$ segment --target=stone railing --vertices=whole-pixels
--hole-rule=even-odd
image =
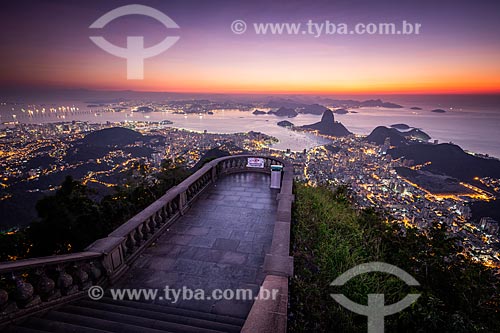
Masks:
[[[84,252],[0,263],[0,326],[8,322],[84,296],[91,285],[107,286],[116,282],[145,249],[154,241],[174,222],[186,212],[199,195],[222,175],[239,172],[263,172],[270,173],[270,165],[275,164],[284,165],[283,161],[270,157],[247,155],[237,155],[216,159],[209,162],[177,186],[173,187],[163,196],[115,230],[105,238],[98,240],[86,248]],[[247,168],[248,157],[260,157],[264,159],[264,168]],[[287,205],[283,206],[280,199],[279,209],[288,209]],[[287,171],[284,179],[288,179]]]
[[[288,284],[288,278],[293,275],[293,257],[290,256],[290,242],[291,220],[292,204],[294,200],[293,189],[293,167],[287,163],[284,165],[281,186],[281,190],[277,197],[278,205],[270,253],[266,254],[263,268],[266,276],[260,290],[274,291],[278,291],[275,299],[258,298],[254,303],[242,329],[242,333],[251,333],[255,332],[264,333],[287,333]]]
[[[104,283],[106,275],[101,253],[89,251],[79,253],[15,261],[0,264],[0,329],[3,322],[42,310],[59,304],[61,300],[69,301],[81,297],[90,286]]]

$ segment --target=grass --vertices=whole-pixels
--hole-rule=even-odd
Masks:
[[[367,239],[367,232],[363,230],[359,222],[360,216],[351,206],[344,191],[333,192],[325,188],[315,188],[297,184],[292,231],[292,252],[295,262],[295,277],[291,279],[291,306],[289,328],[290,332],[323,331],[330,329],[353,332],[358,331],[366,331],[366,318],[352,313],[342,307],[330,297],[330,293],[338,292],[329,285],[338,276],[349,269],[359,264],[380,259],[381,249],[373,239]],[[360,302],[365,300],[369,288],[378,289],[378,276],[371,274],[365,274],[349,281],[339,292],[344,293],[353,300]]]
[[[402,232],[397,225],[386,222],[387,218],[371,209],[357,211],[351,203],[346,188],[340,188],[335,191],[321,187],[313,187],[295,183],[295,199],[292,221],[291,254],[294,258],[294,276],[290,278],[290,302],[288,328],[289,332],[367,332],[367,317],[355,314],[344,308],[331,298],[331,293],[341,293],[357,303],[367,304],[367,294],[380,293],[385,294],[385,304],[392,304],[402,299],[409,293],[421,293],[419,300],[403,311],[385,318],[386,332],[493,332],[500,326],[500,307],[498,278],[493,271],[463,256],[454,239],[448,235],[444,227],[435,223],[426,236],[411,228]],[[343,286],[334,287],[330,285],[338,276],[354,266],[373,261],[381,261],[400,267],[418,280],[422,286],[411,289],[395,276],[381,273],[362,274],[352,279]]]

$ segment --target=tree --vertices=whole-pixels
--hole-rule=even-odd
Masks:
[[[99,202],[92,200],[92,191],[82,184],[68,176],[53,196],[47,196],[39,200],[36,205],[38,219],[26,228],[10,235],[0,235],[0,260],[10,260],[21,258],[42,256],[69,253],[83,250],[94,241],[107,235],[119,226],[152,203],[174,186],[189,176],[189,172],[183,167],[166,160],[162,165],[161,171],[154,175],[147,165],[136,163],[126,175],[126,181],[122,186],[117,186],[114,193],[105,197]]]
[[[28,254],[30,243],[24,230],[20,230],[14,233],[0,234],[0,261],[4,261],[20,259],[24,258]]]
[[[90,192],[86,186],[68,176],[64,181],[54,196],[45,197],[37,202],[36,207],[39,216],[39,220],[31,224],[27,230],[29,238],[32,242],[31,256],[39,256],[68,253],[82,250],[96,239],[103,236],[106,231],[106,227],[102,223],[100,208],[98,204],[89,198]]]

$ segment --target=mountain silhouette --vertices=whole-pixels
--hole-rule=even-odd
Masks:
[[[438,145],[430,144],[415,144],[403,147],[392,149],[387,152],[394,158],[404,158],[409,160],[413,160],[415,164],[423,164],[427,162],[432,162],[424,166],[422,170],[454,177],[462,181],[473,182],[475,177],[487,177],[500,178],[500,161],[493,159],[487,159],[471,155],[462,150],[459,146],[447,143]]]
[[[134,142],[143,140],[144,136],[140,133],[133,130],[121,127],[113,127],[92,132],[88,134],[82,139],[76,143],[83,145],[88,145],[97,147],[118,146],[122,146],[135,143]]]
[[[383,126],[377,126],[365,139],[365,141],[381,145],[385,143],[386,138],[390,138],[390,144],[397,147],[409,145],[411,139],[422,141],[428,141],[431,137],[427,134],[419,129],[413,129],[409,131],[402,132],[395,128],[390,128]]]
[[[329,135],[334,136],[341,137],[346,136],[352,133],[347,130],[341,123],[335,121],[333,112],[328,109],[323,112],[321,121],[313,124],[301,126],[302,129],[306,129],[317,130],[321,134]]]
[[[365,139],[365,141],[377,144],[378,145],[384,145],[386,138],[390,138],[390,144],[397,147],[404,146],[408,144],[408,140],[403,136],[401,132],[394,128],[388,128],[384,126],[377,126]]]

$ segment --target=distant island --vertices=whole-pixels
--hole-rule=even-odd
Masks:
[[[445,113],[448,111],[441,109],[435,109],[430,112],[439,113]]]
[[[333,111],[333,113],[338,114],[348,114],[349,112],[348,110],[341,108],[339,109],[337,109]]]
[[[154,112],[154,109],[150,107],[144,106],[140,106],[142,107],[138,107],[135,111],[134,109],[134,112],[138,112],[147,113]]]
[[[296,117],[298,114],[295,110],[291,108],[281,107],[278,110],[274,111],[269,111],[268,114],[277,115],[275,116],[282,117],[287,117],[289,118]]]
[[[388,102],[384,102],[380,99],[375,99],[377,100],[368,100],[360,103],[360,106],[363,107],[375,107],[394,108],[403,108],[403,106],[394,103]]]
[[[263,115],[267,114],[267,112],[259,110],[256,110],[252,112],[252,114],[257,115]]]
[[[319,104],[312,104],[310,105],[304,105],[298,108],[297,110],[299,113],[306,114],[312,114],[319,115],[324,114],[322,113],[328,109],[324,106]]]
[[[314,104],[308,104],[289,98],[274,98],[264,105],[263,107],[277,109],[283,107],[293,109],[299,113],[304,114],[312,114],[321,115],[328,108],[323,105],[327,105],[332,108],[341,108],[345,109],[365,107],[401,108],[404,108],[401,105],[390,102],[385,102],[380,99],[375,99],[362,101],[352,100],[344,100],[328,98],[322,98],[318,100],[318,103]]]
[[[385,102],[380,99],[374,99],[362,101],[348,100],[337,100],[326,98],[321,100],[323,104],[313,103],[315,104],[306,104],[290,98],[276,98],[263,105],[263,107],[273,109],[268,112],[256,109],[251,113],[254,115],[274,115],[278,117],[284,117],[293,118],[300,114],[304,114],[323,115],[325,111],[330,110],[330,109],[322,104],[329,105],[331,107],[336,109],[332,112],[341,115],[351,113],[359,113],[355,111],[349,111],[348,108],[375,107],[390,108],[394,109],[399,108],[404,108],[401,105],[390,102]]]
[[[399,130],[407,130],[411,128],[409,125],[405,124],[394,124],[389,127],[394,128],[395,128]]]
[[[409,109],[414,110],[422,110],[422,108],[418,107],[412,107]]]
[[[316,130],[321,134],[334,136],[339,137],[347,136],[353,134],[345,128],[341,123],[335,121],[333,112],[331,110],[327,110],[323,113],[321,121],[313,124],[301,126],[300,129],[311,130]]]
[[[281,121],[277,123],[277,125],[282,127],[289,128],[293,128],[294,126],[294,124],[286,120],[282,121]]]

